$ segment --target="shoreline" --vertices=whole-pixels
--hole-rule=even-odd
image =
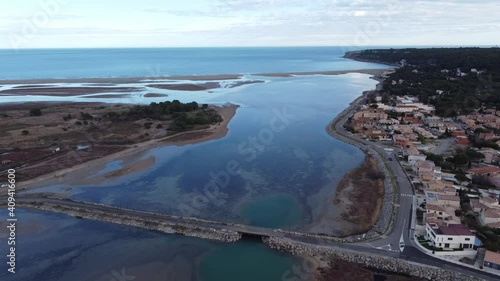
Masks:
[[[375,154],[370,153],[364,145],[346,135],[342,134],[337,128],[339,124],[342,128],[345,123],[347,118],[363,100],[383,83],[384,79],[375,79],[379,82],[373,90],[363,91],[361,95],[354,100],[326,126],[325,131],[332,137],[338,140],[356,147],[363,151],[365,158],[361,164],[342,177],[342,178],[336,188],[340,188],[343,183],[355,181],[354,173],[357,171],[367,163],[369,157],[373,157]],[[379,213],[375,223],[368,231],[361,232],[354,227],[345,232],[342,237],[352,240],[356,240],[359,238],[365,239],[379,236],[381,234],[387,231],[389,227],[388,222],[381,217],[387,204],[386,199],[388,195],[388,190],[387,183],[384,183],[384,193],[381,198],[382,202],[382,206],[376,211]],[[335,207],[327,204],[321,214],[319,221],[324,219],[328,216],[330,208]],[[338,192],[334,192],[328,199],[328,202],[343,199],[349,201],[351,198],[337,198]],[[344,203],[344,207],[340,211],[341,214],[349,214],[349,208]],[[350,192],[357,193],[362,192],[361,188],[352,188]],[[381,163],[377,163],[378,170],[385,171],[380,167]],[[349,222],[348,218],[342,218],[342,221]],[[374,79],[377,77],[372,77],[370,78]]]
[[[208,75],[189,75],[169,76],[147,77],[120,77],[98,78],[57,78],[35,79],[10,79],[0,80],[0,85],[27,84],[43,84],[66,83],[88,83],[99,84],[100,86],[112,84],[142,83],[149,82],[155,82],[156,80],[167,81],[204,81],[227,80],[237,80],[242,78],[247,75],[269,77],[289,77],[307,75],[340,75],[352,73],[358,73],[375,75],[379,75],[391,69],[389,68],[365,69],[345,70],[323,71],[299,72],[258,73],[256,74],[230,74]],[[42,86],[55,86],[53,85],[39,85]]]
[[[139,156],[143,155],[148,151],[154,148],[162,146],[181,146],[191,144],[195,144],[222,138],[229,132],[228,124],[236,114],[239,105],[229,104],[225,106],[214,107],[224,120],[219,124],[210,126],[210,128],[177,133],[177,134],[130,145],[125,149],[115,153],[109,154],[97,159],[81,163],[63,170],[54,171],[26,181],[19,182],[18,187],[24,191],[60,184],[78,185],[87,184],[98,184],[107,179],[123,176],[143,170],[154,165],[156,157],[150,157],[141,161]],[[120,160],[123,162],[121,169],[95,176],[93,174],[104,168],[107,163]],[[87,176],[82,179],[81,172]]]

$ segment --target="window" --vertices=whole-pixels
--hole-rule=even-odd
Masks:
[[[470,238],[465,238],[465,241],[470,241]]]
[[[449,243],[445,243],[445,248],[449,248],[450,246],[450,244]]]
[[[442,212],[439,212],[439,215],[442,215]]]
[[[446,239],[449,241],[452,241],[453,239],[454,238],[450,237]]]

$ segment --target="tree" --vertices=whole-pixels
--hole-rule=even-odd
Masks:
[[[40,108],[34,108],[30,110],[30,113],[29,111],[30,116],[41,116],[42,114],[42,112]]]
[[[480,159],[484,159],[485,157],[485,155],[473,149],[468,149],[466,152],[467,155],[471,161],[478,161]]]
[[[468,179],[465,175],[461,174],[457,174],[455,175],[455,179],[456,179],[461,182],[468,181],[470,181],[469,178]]]
[[[434,162],[436,166],[441,166],[444,160],[442,155],[439,155],[431,153],[427,153],[424,155],[426,155],[428,160]]]

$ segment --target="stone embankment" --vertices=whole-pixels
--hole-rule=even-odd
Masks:
[[[410,276],[426,280],[453,281],[479,281],[480,279],[454,272],[435,267],[424,266],[399,259],[392,258],[357,252],[317,246],[301,244],[285,239],[273,237],[263,239],[264,243],[276,250],[291,253],[292,255],[301,256],[307,255],[312,256],[324,256],[329,259],[338,259],[359,264],[366,267]]]
[[[81,219],[87,219],[123,225],[138,227],[149,230],[157,231],[170,234],[175,234],[199,238],[225,242],[235,242],[241,239],[242,235],[239,232],[221,228],[219,229],[198,225],[194,222],[185,223],[150,219],[127,214],[110,213],[92,209],[92,210],[84,208],[64,206],[51,204],[24,204],[20,207],[51,212],[63,213]]]

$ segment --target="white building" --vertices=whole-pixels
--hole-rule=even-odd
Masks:
[[[426,156],[424,155],[409,155],[408,158],[408,162],[412,167],[415,166],[416,162],[419,161],[424,161],[426,160]]]
[[[474,250],[475,236],[471,231],[463,225],[459,224],[451,224],[447,226],[439,226],[436,224],[430,223],[426,223],[426,239],[431,241],[431,245],[437,248],[441,248],[444,250],[462,249],[467,250]]]

